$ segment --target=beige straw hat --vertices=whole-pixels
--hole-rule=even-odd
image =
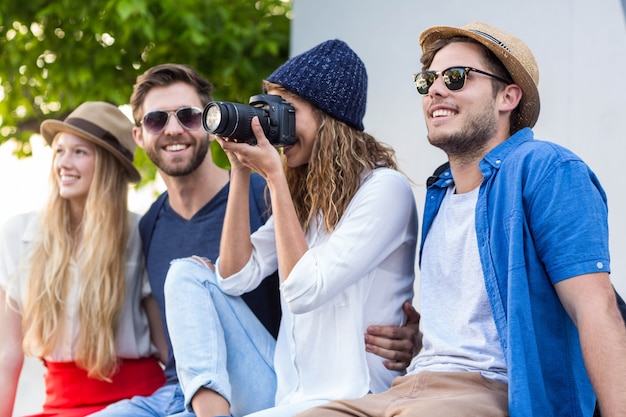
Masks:
[[[518,38],[504,31],[487,24],[479,22],[473,22],[461,28],[442,26],[435,26],[423,31],[419,37],[419,42],[423,52],[436,40],[459,36],[468,37],[477,41],[494,53],[501,61],[507,69],[513,80],[522,90],[523,96],[519,105],[520,112],[518,118],[513,127],[515,131],[524,127],[533,127],[538,119],[540,110],[540,100],[538,91],[539,73],[536,61],[532,53],[526,44]]]
[[[133,125],[127,116],[115,105],[105,102],[84,102],[68,115],[64,121],[56,120],[45,120],[40,127],[40,132],[50,146],[55,136],[60,132],[68,132],[90,141],[108,151],[119,160],[127,172],[131,182],[139,182],[140,174],[133,164],[134,155],[136,147],[132,134]]]

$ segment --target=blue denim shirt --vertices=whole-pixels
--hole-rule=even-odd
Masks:
[[[487,154],[479,165],[483,175],[476,210],[476,230],[485,283],[501,344],[507,363],[509,382],[509,412],[512,417],[527,416],[592,416],[595,398],[583,361],[577,329],[560,302],[553,285],[562,280],[584,274],[609,270],[608,227],[606,196],[595,175],[578,156],[558,145],[534,139],[532,129],[524,128]],[[422,246],[448,186],[454,182],[448,168],[427,190],[423,221]]]

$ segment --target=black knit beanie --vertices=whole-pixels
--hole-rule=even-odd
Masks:
[[[366,108],[368,78],[364,64],[358,56],[345,42],[336,39],[324,42],[301,54],[290,59],[277,69],[266,80],[280,85],[311,103],[333,117],[361,131],[364,131],[363,120]]]

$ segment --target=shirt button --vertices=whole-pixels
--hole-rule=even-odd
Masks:
[[[603,263],[601,262],[597,262],[596,266],[597,266],[598,269],[602,269],[603,267]]]

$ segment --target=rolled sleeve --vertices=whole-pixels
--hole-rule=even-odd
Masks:
[[[281,290],[284,298],[293,313],[301,313],[309,310],[304,306],[312,304],[312,300],[316,298],[316,284],[318,280],[314,274],[309,271],[319,271],[318,263],[313,253],[309,250],[298,262],[292,271],[291,275],[299,277],[299,279],[288,280],[282,283]]]
[[[218,258],[215,263],[218,284],[222,291],[229,295],[238,296],[251,291],[258,287],[265,278],[275,272],[277,268],[277,259],[273,217],[270,217],[267,222],[251,235],[252,249],[252,254],[242,269],[236,273],[226,278],[224,278],[220,271],[220,259]]]
[[[254,274],[253,258],[251,257],[241,270],[225,279],[220,271],[219,257],[215,264],[218,287],[226,294],[234,296],[239,296],[247,292],[247,284],[252,280],[248,279]]]

